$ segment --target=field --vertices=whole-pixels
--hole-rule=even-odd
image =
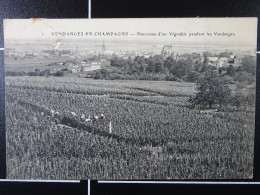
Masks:
[[[5,63],[9,65],[5,67],[7,72],[8,71],[19,72],[23,71],[27,73],[28,72],[34,71],[37,68],[43,71],[43,70],[48,69],[52,70],[55,69],[60,69],[63,67],[59,65],[47,66],[49,65],[47,64],[64,62],[72,60],[71,58],[57,57],[44,58],[43,56],[39,56],[35,57],[26,59],[21,59],[15,60],[15,59],[11,57],[5,58]]]
[[[233,179],[252,178],[253,168],[254,118],[254,110],[235,110],[231,112],[215,112],[207,114],[202,113],[198,110],[189,108],[188,98],[196,92],[196,84],[165,81],[112,81],[92,80],[80,78],[6,77],[6,84],[7,173],[8,179],[150,179]],[[93,115],[105,114],[105,120],[90,125],[79,122],[78,118],[69,117],[71,112],[75,112],[77,116],[82,114]],[[54,119],[47,114],[52,109],[59,112],[61,118],[68,117],[73,123],[62,122],[57,124]],[[109,126],[110,121],[112,127],[109,133]]]

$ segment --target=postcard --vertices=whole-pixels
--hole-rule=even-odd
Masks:
[[[80,180],[89,179],[117,180],[230,179],[251,179],[253,174],[255,119],[256,64],[257,18],[169,18],[137,19],[8,19],[4,20],[6,129],[6,162],[8,179]]]

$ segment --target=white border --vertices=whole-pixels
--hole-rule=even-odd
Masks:
[[[90,180],[88,178],[88,195],[90,195]]]
[[[125,184],[208,184],[213,185],[211,184],[217,185],[221,184],[244,185],[259,185],[260,183],[260,182],[209,182],[185,181],[106,181],[100,180],[102,181],[98,181],[98,183],[106,183]],[[0,182],[40,182],[59,183],[80,183],[80,181],[78,180],[14,180],[4,179],[0,179]],[[91,0],[88,0],[88,18],[91,19]],[[88,178],[88,195],[90,195],[90,181]],[[5,48],[0,48],[0,52],[2,49],[4,52]],[[255,53],[260,54],[260,50]]]
[[[91,19],[91,0],[88,0],[88,18]]]
[[[0,182],[38,182],[53,183],[80,183],[80,180],[20,180],[4,179],[0,179]]]
[[[105,181],[101,180],[97,182],[100,183],[108,183],[108,184],[112,183],[117,184],[202,184],[217,185],[221,184],[230,185],[248,185],[248,184],[253,185],[260,185],[260,182],[221,182],[223,181],[218,182],[208,181],[210,182],[205,181],[199,182],[201,181]]]

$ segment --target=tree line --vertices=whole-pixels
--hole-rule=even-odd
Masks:
[[[64,71],[61,71],[59,70],[55,72],[51,72],[50,69],[41,70],[37,68],[35,70],[30,72],[20,71],[16,72],[18,71],[6,71],[5,75],[8,76],[36,76],[45,77],[43,76],[47,77],[52,76],[63,77],[64,75]]]
[[[103,69],[95,73],[94,77],[95,79],[126,80],[155,80],[178,81],[197,82],[201,74],[209,70],[217,70],[222,77],[226,77],[230,82],[239,81],[250,83],[254,82],[252,75],[255,75],[255,69],[256,59],[252,56],[246,56],[244,57],[240,66],[233,66],[231,63],[229,66],[225,67],[218,68],[210,63],[209,57],[213,56],[220,57],[226,57],[231,55],[231,52],[223,52],[217,55],[215,53],[214,55],[209,52],[204,52],[202,58],[199,53],[185,54],[179,56],[179,60],[177,60],[172,56],[165,57],[164,55],[157,55],[151,56],[147,58],[143,56],[136,56],[133,60],[132,58],[124,59],[116,56],[116,57],[111,58],[110,63],[111,67]]]

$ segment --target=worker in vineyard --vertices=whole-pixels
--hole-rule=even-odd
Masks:
[[[85,114],[82,114],[80,117],[80,121],[83,122],[87,119],[86,118]]]
[[[95,123],[96,123],[99,118],[98,116],[93,114],[92,117],[93,126]]]
[[[55,112],[52,108],[50,111],[50,115],[53,117],[55,113]]]
[[[85,122],[88,124],[92,123],[92,119],[91,121],[90,117],[89,117],[85,119]]]
[[[55,124],[60,124],[61,122],[61,118],[60,113],[56,111],[54,114],[54,120]]]
[[[55,118],[54,120],[55,124],[61,124],[61,119],[59,118]]]
[[[105,117],[103,113],[100,115],[100,119],[103,120],[105,119]]]
[[[71,112],[71,115],[72,117],[76,117],[77,116],[75,112]]]

